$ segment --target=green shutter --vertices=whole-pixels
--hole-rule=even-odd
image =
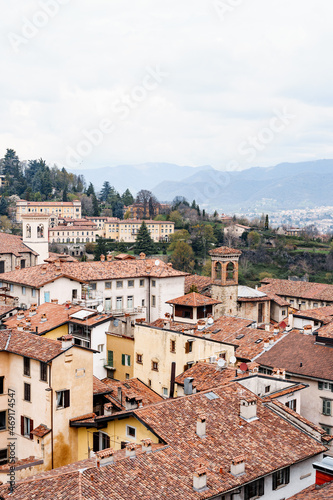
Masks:
[[[108,366],[113,367],[113,351],[108,350]]]
[[[128,366],[131,366],[131,358],[129,354],[128,357]]]
[[[125,354],[122,354],[122,365],[125,366]]]

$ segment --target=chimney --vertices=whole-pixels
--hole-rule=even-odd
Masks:
[[[240,417],[249,422],[250,421],[256,420],[258,419],[257,414],[257,402],[256,398],[252,397],[253,398],[249,397],[247,398],[241,399],[240,404]]]
[[[206,416],[204,415],[199,415],[197,419],[196,434],[201,438],[202,438],[206,437]]]
[[[305,325],[304,328],[304,334],[311,335],[312,333],[312,325],[308,324],[310,325]]]
[[[242,455],[235,457],[232,461],[230,471],[233,476],[237,476],[245,473],[245,459],[244,455]]]
[[[132,336],[131,323],[131,319],[130,315],[126,313],[125,316],[125,334],[127,337],[131,337]]]
[[[192,377],[186,377],[184,381],[184,393],[185,395],[189,395],[193,394],[193,385],[192,385],[194,378]]]
[[[172,266],[174,265],[170,262],[166,265],[170,268],[174,267]]]
[[[287,378],[286,377],[286,371],[285,369],[281,369],[280,367],[280,377],[283,379]]]
[[[106,260],[109,262],[113,260],[113,255],[109,254],[106,256]]]
[[[19,331],[23,331],[24,324],[21,322],[17,324],[17,330]]]
[[[74,340],[72,336],[70,335],[67,335],[60,337],[60,339],[62,343],[62,350],[65,350],[69,348],[73,345],[74,345]]]
[[[19,270],[20,268],[20,267],[18,264],[16,267],[15,265],[15,270]]]
[[[110,416],[112,413],[112,403],[108,403],[104,404],[104,416]]]
[[[274,335],[278,335],[279,333],[279,328],[280,327],[276,326],[274,328]]]
[[[207,472],[205,467],[201,465],[200,465],[198,469],[193,473],[193,489],[194,491],[199,492],[204,491],[207,487]]]
[[[36,307],[35,306],[31,306],[29,311],[29,315],[30,317],[36,315],[37,313]]]
[[[17,319],[19,320],[24,319],[25,315],[24,317],[24,312],[23,310],[19,310],[17,314]]]
[[[294,318],[292,313],[291,312],[288,316],[288,327],[293,328],[294,322]]]
[[[269,347],[269,341],[266,337],[264,340],[264,348],[266,351]]]
[[[129,457],[133,459],[136,457],[136,447],[135,443],[128,443],[126,446],[126,457]]]
[[[121,404],[122,406],[122,391],[121,387],[118,387],[117,392],[117,397]]]
[[[96,467],[98,468],[100,467],[114,462],[114,451],[112,448],[108,448],[101,451],[95,453],[96,461]]]
[[[47,321],[47,317],[45,313],[44,312],[41,316],[40,321],[42,322],[46,322]]]
[[[51,299],[51,303],[56,304],[58,304],[58,299]]]
[[[139,258],[140,260],[144,260],[146,258],[146,254],[143,252],[142,251],[139,255]]]
[[[138,408],[139,405],[137,400],[136,400],[135,396],[126,396],[125,399],[125,409],[128,410],[134,409]],[[142,401],[141,399],[140,401]]]
[[[270,325],[269,324],[265,324],[265,331],[268,332],[270,331]]]
[[[269,345],[273,345],[274,343],[274,337],[269,337]]]
[[[152,440],[148,438],[142,440],[142,452],[150,453],[152,450]]]
[[[274,368],[272,371],[272,376],[276,378],[280,378],[280,369],[278,368]]]
[[[105,261],[105,255],[101,254],[100,257],[100,261],[103,262]]]

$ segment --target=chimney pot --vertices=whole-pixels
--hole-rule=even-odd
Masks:
[[[201,438],[207,437],[206,436],[206,416],[204,415],[200,415],[197,419],[197,423],[196,434]]]
[[[206,468],[201,465],[200,465],[198,469],[193,473],[193,489],[194,491],[199,492],[204,491],[207,487],[207,473]]]
[[[101,254],[100,259],[101,262],[104,262],[105,260],[105,255]]]
[[[128,443],[126,446],[126,457],[128,457],[134,459],[136,456],[136,447],[135,443]]]
[[[152,440],[148,438],[143,440],[142,441],[142,451],[148,453],[150,453],[152,450]]]
[[[257,414],[257,402],[256,398],[252,397],[253,398],[250,397],[248,398],[241,399],[240,404],[240,417],[249,422],[250,421],[256,420],[258,419]]]
[[[233,476],[237,476],[241,474],[245,473],[245,459],[243,455],[239,455],[241,456],[235,457],[232,461],[230,471]]]
[[[193,382],[194,378],[192,377],[186,377],[184,381],[184,394],[187,395],[191,395],[193,392]]]

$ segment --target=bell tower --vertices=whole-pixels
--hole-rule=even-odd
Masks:
[[[213,281],[211,288],[211,295],[213,299],[221,301],[223,303],[216,306],[216,311],[219,316],[223,315],[236,316],[237,312],[238,286],[238,273],[239,259],[242,252],[239,250],[226,247],[219,247],[209,252],[212,262],[211,277]]]
[[[46,214],[30,214],[28,215],[22,215],[23,235],[23,241],[26,245],[39,254],[37,258],[37,264],[42,264],[49,256],[49,247],[48,236],[49,220],[50,216]]]

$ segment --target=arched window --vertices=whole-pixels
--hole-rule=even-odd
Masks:
[[[231,262],[230,261],[227,265],[226,272],[227,270],[227,281],[231,281],[234,280],[235,268],[234,264]]]
[[[39,224],[37,228],[37,237],[39,238],[43,238],[44,236],[44,226],[43,224]]]
[[[222,277],[222,266],[220,262],[217,262],[215,266],[215,279],[221,281]]]
[[[31,238],[31,228],[30,224],[27,224],[26,227],[26,238]]]

